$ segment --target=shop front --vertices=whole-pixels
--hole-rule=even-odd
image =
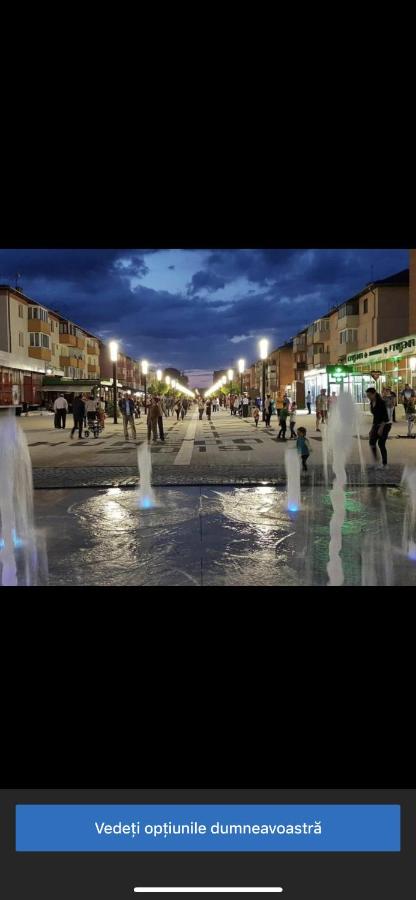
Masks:
[[[341,365],[335,366],[329,365],[320,369],[309,370],[304,372],[305,390],[305,397],[310,390],[312,401],[312,405],[315,406],[317,397],[320,393],[322,389],[325,389],[328,397],[337,396],[343,392],[349,392],[356,403],[364,403],[366,400],[365,390],[375,383],[369,374],[358,371],[356,366],[348,365]]]
[[[416,390],[416,335],[412,335],[362,350],[347,356],[347,361],[365,376],[369,377],[373,385],[380,392],[386,385],[399,394],[407,383]]]

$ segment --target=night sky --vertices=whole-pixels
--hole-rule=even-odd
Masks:
[[[119,339],[125,352],[136,358],[147,358],[155,366],[173,366],[188,373],[190,385],[205,386],[211,383],[212,370],[232,366],[242,356],[248,364],[258,359],[257,341],[262,337],[270,339],[270,349],[275,348],[311,321],[360,290],[370,281],[385,277],[407,267],[409,263],[408,250],[266,250],[262,249],[154,250],[108,249],[0,250],[0,283],[16,284],[16,272],[20,274],[19,285],[28,296],[56,310],[106,340]]]

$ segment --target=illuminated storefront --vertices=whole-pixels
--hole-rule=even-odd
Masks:
[[[315,405],[316,399],[322,389],[326,390],[327,396],[338,395],[342,392],[350,392],[355,402],[360,403],[365,402],[366,398],[365,392],[368,387],[375,384],[370,374],[357,370],[356,365],[340,365],[334,366],[329,365],[320,369],[306,370],[304,374],[305,388],[305,396],[310,390],[312,399],[312,404]]]
[[[399,393],[407,383],[416,389],[416,334],[409,336],[347,355],[347,363],[353,365],[355,370],[359,370],[363,375],[369,375],[374,386],[380,391],[386,384]],[[373,372],[374,379],[370,377]]]

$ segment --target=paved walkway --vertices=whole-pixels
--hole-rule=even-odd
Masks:
[[[154,484],[260,483],[264,481],[282,484],[285,480],[284,455],[286,447],[293,445],[293,441],[277,442],[278,420],[273,416],[271,428],[266,429],[261,421],[256,429],[253,418],[242,419],[225,411],[214,413],[210,422],[204,417],[200,423],[196,410],[177,423],[176,417],[164,417],[165,442],[151,443]],[[148,437],[144,417],[136,421],[136,440],[125,441],[121,422],[115,425],[107,419],[104,430],[97,439],[71,440],[72,415],[68,417],[69,428],[62,430],[53,428],[53,415],[21,417],[20,421],[27,436],[34,472],[35,487],[136,483],[137,475],[137,447]],[[406,440],[407,422],[402,418],[393,427],[387,445],[389,460],[389,472],[371,473],[370,481],[396,483],[400,479],[403,466],[416,464],[416,440]],[[297,418],[297,424],[306,426],[312,449],[308,465],[315,481],[323,480],[322,433],[315,432],[315,416],[301,412]],[[350,477],[357,483],[362,480],[358,439],[355,435],[348,469]],[[372,459],[368,445],[368,433],[372,419],[368,414],[362,421],[360,443],[364,464],[370,464]]]

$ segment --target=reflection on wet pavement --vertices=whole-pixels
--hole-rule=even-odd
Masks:
[[[277,487],[238,488],[234,487],[155,487],[156,507],[149,510],[139,509],[137,491],[118,488],[35,491],[35,515],[37,524],[46,534],[49,569],[49,584],[122,585],[247,585],[251,586],[326,585],[330,521],[332,510],[328,491],[323,488],[305,488],[302,493],[302,508],[297,514],[286,511],[286,491]],[[343,530],[342,558],[346,585],[393,583],[411,585],[416,583],[416,565],[402,551],[402,532],[406,498],[400,488],[368,487],[349,490],[346,494],[346,520]]]

